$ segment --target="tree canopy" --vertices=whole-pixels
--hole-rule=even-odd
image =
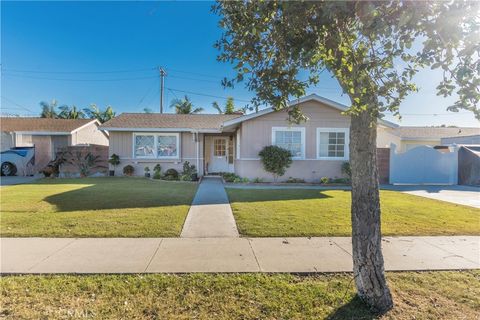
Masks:
[[[375,116],[382,116],[386,110],[398,115],[399,105],[410,92],[417,90],[411,78],[422,68],[441,69],[444,77],[437,87],[439,96],[457,95],[458,99],[448,110],[456,112],[461,109],[470,110],[480,119],[478,103],[480,99],[480,61],[479,2],[469,1],[385,1],[381,2],[363,1],[267,2],[221,1],[213,8],[222,18],[219,25],[226,30],[215,46],[221,50],[220,61],[233,63],[237,73],[235,78],[224,81],[228,86],[245,80],[246,86],[258,94],[253,100],[254,104],[268,103],[277,108],[285,107],[289,98],[303,96],[307,88],[318,83],[320,74],[326,69],[337,79],[343,90],[351,99],[350,113],[357,113],[366,109]],[[304,119],[295,108],[289,111],[297,121]],[[298,76],[301,71],[308,71],[308,77]]]
[[[170,107],[175,109],[176,114],[196,114],[202,112],[204,109],[200,107],[194,107],[188,96],[185,96],[184,99],[174,99],[171,103]]]

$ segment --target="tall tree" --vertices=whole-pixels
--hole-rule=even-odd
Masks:
[[[223,110],[215,100],[212,104],[212,107],[220,114],[233,114],[238,111],[235,110],[235,106],[233,97],[228,97],[225,106]]]
[[[98,108],[96,104],[92,104],[91,103],[90,108],[86,108],[82,110],[89,118],[96,119],[101,123],[103,123],[115,117],[115,113],[116,114],[111,106],[107,106],[105,110],[102,110]]]
[[[58,103],[57,102],[54,98],[50,103],[42,101],[40,104],[42,111],[40,115],[40,117],[45,118],[56,118],[58,117],[57,106]]]
[[[458,99],[448,110],[470,109],[479,119],[480,79],[479,2],[467,1],[349,1],[282,2],[272,1],[224,1],[217,2],[213,9],[221,16],[220,26],[226,30],[216,46],[221,52],[218,60],[235,64],[236,77],[225,82],[228,86],[246,79],[246,87],[256,92],[253,104],[269,103],[278,110],[286,108],[289,98],[303,96],[307,87],[318,84],[320,73],[326,69],[335,77],[346,95],[351,99],[347,114],[351,116],[350,137],[350,159],[352,174],[352,196],[351,211],[354,279],[359,297],[378,312],[384,312],[394,305],[385,279],[383,257],[381,250],[380,205],[376,156],[376,121],[388,110],[399,116],[399,105],[409,93],[417,89],[411,79],[420,68],[442,69],[443,77],[437,88],[439,95],[447,96],[455,94]],[[289,118],[297,122],[307,120],[297,105],[288,109]],[[308,72],[308,79],[300,79],[299,72]]]
[[[59,107],[60,111],[59,115],[58,113],[58,118],[65,119],[83,119],[85,118],[85,114],[74,105],[71,107],[65,105]]]
[[[185,96],[184,99],[174,99],[171,103],[170,108],[175,108],[175,112],[178,114],[196,114],[202,112],[204,109],[200,107],[196,108],[193,105],[188,96]]]

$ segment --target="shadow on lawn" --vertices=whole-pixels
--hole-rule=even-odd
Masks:
[[[326,318],[329,320],[341,320],[348,319],[365,320],[369,320],[378,319],[380,315],[372,313],[368,307],[368,306],[364,304],[358,296],[356,296],[345,304],[341,306],[337,309],[331,314]]]
[[[57,207],[57,210],[62,212],[110,209],[143,208],[183,205],[190,205],[192,201],[195,190],[195,185],[187,186],[181,183],[175,183],[151,181],[145,179],[127,178],[87,178],[83,179],[67,179],[44,180],[37,182],[40,184],[50,185],[81,184],[86,186],[74,190],[58,193],[45,197],[43,200]]]
[[[231,203],[235,202],[239,203],[244,202],[252,202],[275,201],[297,200],[320,199],[325,199],[332,198],[332,196],[325,194],[324,191],[332,191],[330,190],[299,189],[250,189],[252,190],[244,189],[228,189],[227,192]],[[350,190],[334,190],[337,191],[342,191],[350,193]]]

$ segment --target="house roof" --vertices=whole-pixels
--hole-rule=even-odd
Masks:
[[[392,130],[393,134],[394,134],[400,137],[404,140],[427,140],[432,139],[439,140],[446,137],[455,137],[475,135],[480,134],[480,128],[466,127],[429,127],[407,126],[398,127]]]
[[[320,96],[316,94],[311,94],[300,98],[289,101],[288,106],[292,106],[306,102],[311,101],[316,101],[333,108],[343,112],[347,110],[348,106],[339,103],[329,99]],[[270,113],[275,112],[274,108],[270,107],[262,110],[258,112],[245,115],[225,122],[224,125],[225,127],[237,124],[242,122],[248,120]],[[398,125],[394,123],[381,119],[379,119],[379,124],[383,125],[387,127],[394,128],[398,127]]]
[[[33,117],[0,117],[0,123],[1,131],[43,134],[57,134],[67,135],[93,122],[99,122],[94,119],[57,119]]]
[[[169,129],[172,131],[194,131],[205,132],[212,131],[216,132],[220,131],[224,122],[242,116],[237,114],[228,115],[222,114],[176,114],[142,113],[123,113],[103,124],[100,128],[104,130],[113,131],[138,131],[144,129],[147,131],[165,131]]]

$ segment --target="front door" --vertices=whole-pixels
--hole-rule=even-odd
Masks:
[[[229,162],[228,164],[229,159],[228,154],[229,150],[228,145],[229,142],[228,137],[212,137],[211,155],[211,159],[210,163],[209,172],[217,173],[220,172],[229,172]]]

